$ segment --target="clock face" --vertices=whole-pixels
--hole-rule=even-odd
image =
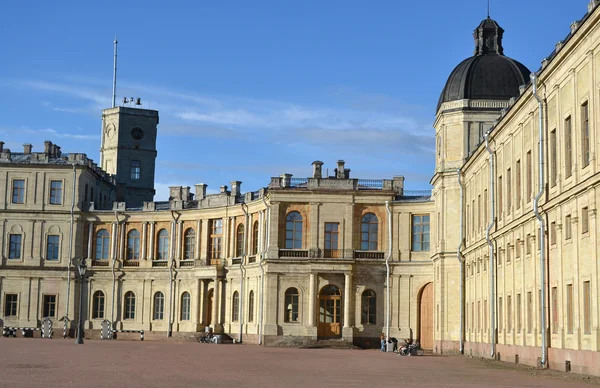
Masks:
[[[140,128],[136,127],[131,130],[131,135],[134,139],[139,140],[143,138],[144,134],[143,130]]]

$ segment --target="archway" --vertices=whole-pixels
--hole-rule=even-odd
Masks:
[[[341,337],[341,290],[336,286],[331,284],[322,288],[319,294],[319,317],[318,321],[317,334],[319,338],[332,338]]]
[[[417,337],[424,349],[433,349],[433,343],[434,331],[433,324],[434,302],[433,283],[429,283],[423,287],[419,295],[418,302],[418,314],[419,320],[418,333]]]

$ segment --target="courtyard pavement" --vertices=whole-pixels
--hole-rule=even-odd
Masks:
[[[267,348],[254,345],[203,344],[190,342],[128,341],[112,341],[86,340],[84,345],[74,345],[74,339],[0,338],[0,387],[101,387],[105,388],[128,387],[282,387],[286,388],[303,387],[462,387],[590,387],[598,384],[598,379],[512,366],[507,364],[471,359],[466,357],[425,355],[421,357],[402,357],[373,350]]]

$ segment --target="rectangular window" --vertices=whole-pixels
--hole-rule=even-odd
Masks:
[[[478,301],[477,304],[477,330],[480,331],[481,329],[481,301]]]
[[[475,324],[474,321],[475,321],[474,304],[474,302],[472,302],[471,305],[471,331],[473,331],[475,327],[474,328]]]
[[[62,181],[54,180],[53,179],[50,183],[50,204],[62,204]]]
[[[22,234],[10,234],[9,237],[9,259],[21,259],[22,238]]]
[[[25,202],[25,180],[17,179],[18,180],[13,180],[12,203],[17,203],[21,204]]]
[[[521,201],[521,161],[517,160],[516,164],[515,179],[516,191],[515,193],[516,209],[520,209]]]
[[[589,226],[588,211],[588,207],[584,207],[583,209],[582,207],[581,222],[581,232],[584,233],[588,233],[589,231]]]
[[[481,195],[478,195],[477,206],[477,213],[478,224],[477,226],[479,231],[481,228],[481,213],[482,215],[481,208]]]
[[[507,295],[507,327],[508,331],[511,331],[512,329],[512,302],[510,294],[508,297]]]
[[[44,295],[43,298],[43,312],[42,316],[43,318],[50,317],[55,317],[56,315],[57,299],[56,295]]]
[[[526,239],[526,255],[530,255],[531,253],[531,235],[529,234],[527,234]]]
[[[589,123],[588,102],[586,101],[581,107],[582,134],[581,133],[582,141],[581,145],[582,147],[582,167],[588,166],[590,162],[590,150],[589,127]]]
[[[557,287],[552,287],[551,292],[552,325],[551,329],[553,334],[554,333],[558,333],[559,318],[558,305],[558,292]]]
[[[517,294],[516,309],[516,316],[517,324],[516,326],[517,332],[521,332],[522,326],[522,309],[521,298],[521,294]]]
[[[484,226],[487,226],[489,222],[488,217],[488,193],[487,189],[484,190],[483,205],[483,215],[484,223],[483,221]]]
[[[5,294],[4,315],[6,317],[17,317],[18,313],[18,294]]]
[[[325,257],[330,258],[337,258],[341,257],[341,256],[338,250],[339,225],[340,223],[325,223]]]
[[[498,328],[501,332],[503,329],[503,298],[501,297],[499,297],[498,302]]]
[[[569,240],[572,236],[571,223],[571,215],[567,215],[565,218],[565,239]]]
[[[430,215],[412,215],[412,251],[429,251],[430,247]]]
[[[583,324],[584,334],[591,334],[591,294],[590,281],[584,281],[583,284]]]
[[[574,314],[573,307],[573,288],[572,284],[567,284],[566,294],[567,324],[567,333],[571,334],[572,332],[573,334],[573,312]]]
[[[521,241],[517,239],[515,243],[515,257],[516,259],[520,259],[521,255]]]
[[[211,222],[210,248],[210,259],[220,259],[222,256],[222,219],[212,219]]]
[[[50,261],[54,261],[59,260],[59,236],[57,235],[48,235],[47,238],[47,251],[46,260]]]
[[[549,149],[550,157],[550,181],[551,187],[556,186],[557,180],[557,149],[556,130],[552,130],[550,134],[550,151]]]
[[[141,162],[137,160],[132,160],[131,163],[131,179],[134,180],[139,180],[141,176]]]
[[[475,210],[476,212],[475,205],[475,200],[472,200],[472,205],[471,222],[471,233],[474,234],[475,228]]]
[[[487,331],[488,323],[488,309],[487,300],[484,300],[484,313],[483,311],[484,319],[484,331]]]
[[[526,190],[527,202],[529,202],[532,196],[532,178],[533,180],[532,173],[532,155],[531,150],[527,152],[526,157]]]
[[[565,119],[564,124],[564,130],[565,152],[565,177],[567,178],[572,175],[572,139],[571,120],[570,116]]]
[[[532,292],[528,292],[527,295],[527,333],[531,333],[532,329],[533,319],[533,307]]]
[[[551,222],[550,227],[550,241],[551,245],[556,245],[556,222]]]
[[[502,218],[503,208],[503,179],[501,175],[498,179],[498,218],[500,219]]]
[[[507,188],[506,197],[506,203],[507,213],[511,213],[512,199],[512,173],[510,167],[508,170],[507,168],[506,181]]]

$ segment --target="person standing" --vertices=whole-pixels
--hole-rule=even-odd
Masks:
[[[380,336],[380,340],[381,344],[380,352],[385,352],[386,350],[386,338],[384,333],[382,332]]]

